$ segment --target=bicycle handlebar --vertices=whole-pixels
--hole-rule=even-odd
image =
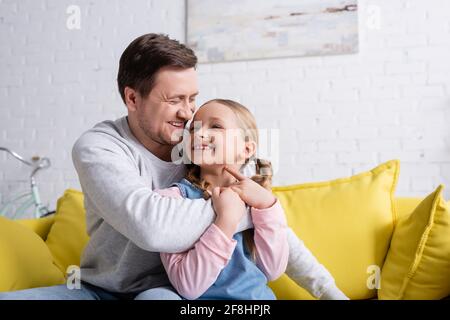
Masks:
[[[12,155],[15,158],[29,166],[33,167],[34,169],[32,175],[33,176],[38,170],[43,169],[50,167],[51,163],[49,158],[45,157],[41,158],[38,156],[34,156],[31,158],[32,162],[30,162],[26,160],[21,156],[15,152],[9,149],[4,147],[0,147],[0,151],[5,151]]]
[[[46,157],[42,158],[40,158],[39,162],[40,160],[38,167],[44,169],[50,167],[51,165],[50,159]]]
[[[4,147],[0,147],[0,151],[5,151],[9,153],[14,157],[24,163],[30,166],[33,166],[33,164],[29,162],[15,152],[9,149]]]

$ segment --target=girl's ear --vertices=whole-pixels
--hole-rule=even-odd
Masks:
[[[245,160],[250,159],[254,154],[255,156],[256,150],[256,143],[253,141],[248,141],[246,142],[245,143]]]

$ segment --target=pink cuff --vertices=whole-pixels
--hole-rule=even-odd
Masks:
[[[284,211],[278,199],[271,207],[262,209],[251,208],[251,214],[254,225],[271,225],[276,224],[282,226],[287,226],[287,221],[285,216]]]

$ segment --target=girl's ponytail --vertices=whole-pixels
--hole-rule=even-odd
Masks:
[[[258,158],[255,158],[255,164],[256,174],[250,178],[265,188],[269,190],[271,189],[273,172],[272,169],[272,165],[270,161]]]

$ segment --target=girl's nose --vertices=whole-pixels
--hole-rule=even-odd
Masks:
[[[196,134],[199,139],[203,139],[207,140],[211,138],[209,134],[208,135],[208,131],[203,129],[199,129],[196,133]]]

